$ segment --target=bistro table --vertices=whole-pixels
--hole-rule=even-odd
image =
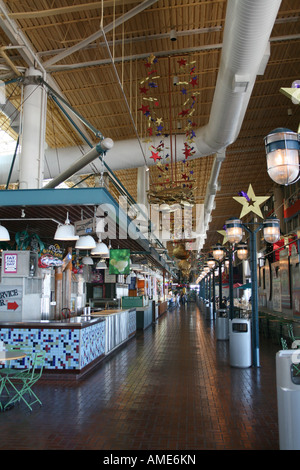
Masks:
[[[1,351],[0,352],[0,363],[13,360],[21,359],[25,357],[26,357],[27,353],[24,351],[16,349],[17,350]],[[1,400],[1,396],[4,388],[5,388],[6,377],[5,375],[1,375],[1,369],[0,371],[0,411],[2,411],[10,409],[15,405],[13,404],[12,404],[8,407],[5,408],[5,404],[6,403]]]

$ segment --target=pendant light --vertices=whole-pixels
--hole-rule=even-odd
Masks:
[[[103,258],[109,258],[110,254],[110,251],[108,247],[105,243],[101,241],[101,239],[100,237],[97,244],[96,242],[95,248],[92,249],[91,254],[92,255],[97,255],[102,257]]]
[[[75,248],[83,250],[84,249],[92,249],[96,247],[96,243],[94,239],[91,235],[80,236],[76,243]]]
[[[88,256],[84,256],[82,259],[82,263],[85,265],[93,265],[93,260],[90,256],[86,255]]]
[[[288,185],[293,184],[299,179],[299,135],[286,128],[277,128],[264,138],[266,151],[267,165],[267,170],[269,175],[272,180],[281,185]]]
[[[10,240],[10,236],[8,231],[5,227],[0,224],[0,241],[8,241]]]
[[[246,260],[248,256],[248,247],[246,243],[239,243],[236,248],[237,248],[237,255],[240,260]]]
[[[227,237],[230,243],[233,244],[239,243],[242,239],[243,235],[243,228],[242,223],[239,219],[233,218],[231,218],[226,221],[226,231]]]
[[[225,255],[224,248],[218,243],[213,247],[212,252],[213,256],[216,261],[222,261]]]
[[[75,228],[74,226],[70,224],[69,215],[69,213],[67,213],[67,217],[65,223],[63,224],[58,225],[57,229],[55,233],[54,238],[56,240],[78,240],[79,236],[75,234]]]
[[[105,259],[99,259],[101,260],[97,263],[96,268],[97,269],[107,269],[107,265],[106,264]]]
[[[272,243],[276,243],[280,238],[280,224],[279,219],[270,217],[266,219],[263,223],[263,233],[265,241],[272,244]]]

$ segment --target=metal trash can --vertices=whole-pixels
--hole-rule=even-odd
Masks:
[[[219,309],[217,310],[216,323],[216,339],[219,340],[228,340],[229,338],[229,318],[227,309]]]
[[[205,315],[205,319],[211,320],[212,318],[213,320],[213,303],[208,301],[207,303],[206,301]]]
[[[276,374],[277,396],[278,415],[279,435],[279,442],[280,450],[300,450],[300,349],[283,350],[276,353]]]
[[[230,365],[234,367],[245,368],[252,366],[251,336],[251,322],[247,319],[242,319],[236,318],[229,321],[229,343]]]

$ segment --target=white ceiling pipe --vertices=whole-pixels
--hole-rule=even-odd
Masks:
[[[105,138],[98,144],[86,154],[64,171],[55,178],[52,179],[48,184],[44,186],[44,189],[54,188],[66,180],[71,176],[76,173],[94,160],[101,154],[105,151],[113,147],[113,142],[110,138]]]
[[[236,139],[240,130],[256,78],[258,73],[262,73],[261,66],[262,62],[266,65],[266,53],[271,32],[282,0],[228,0],[224,32],[224,36],[221,60],[211,112],[208,124],[195,132],[196,136],[195,143],[201,156],[208,156],[233,143]]]

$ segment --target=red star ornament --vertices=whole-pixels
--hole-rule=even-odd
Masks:
[[[151,151],[152,155],[149,157],[153,159],[156,164],[156,160],[161,160],[161,158],[158,154],[158,152],[155,152]]]
[[[140,87],[140,92],[141,94],[145,94],[149,91],[146,87],[142,87],[141,89]]]
[[[137,110],[144,112],[142,113],[144,114],[146,114],[144,113],[149,112],[149,106],[142,105],[142,107]]]
[[[178,114],[182,116],[183,116],[183,117],[189,113],[189,109],[185,109],[187,110],[183,110]]]
[[[190,82],[190,83],[193,87],[197,85],[198,85],[197,78],[198,77],[193,77],[191,81]]]
[[[185,66],[187,61],[185,59],[181,59],[177,61],[180,67]]]
[[[191,148],[190,148],[186,145],[185,144],[185,148],[183,152],[184,153],[186,160],[191,154]]]

